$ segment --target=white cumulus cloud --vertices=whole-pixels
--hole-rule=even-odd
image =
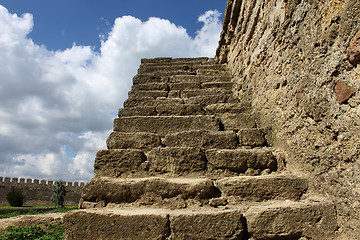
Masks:
[[[112,129],[112,123],[116,112],[126,99],[141,58],[159,57],[163,56],[180,57],[213,56],[218,43],[219,35],[221,30],[220,15],[219,11],[208,11],[198,18],[204,24],[195,37],[191,38],[183,27],[178,26],[165,19],[151,18],[144,22],[132,16],[124,16],[116,19],[109,34],[101,38],[101,48],[96,52],[92,46],[74,46],[63,51],[48,51],[46,47],[37,45],[28,36],[33,27],[33,16],[27,13],[21,16],[9,13],[7,9],[0,5],[0,170],[0,176],[24,177],[71,180],[89,180],[93,175],[93,165],[96,151],[106,147],[105,141]]]

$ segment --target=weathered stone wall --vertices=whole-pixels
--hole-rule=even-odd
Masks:
[[[219,62],[227,64],[236,82],[235,92],[242,101],[250,101],[258,118],[258,126],[267,129],[268,143],[287,152],[287,167],[296,173],[308,175],[313,192],[333,197],[337,204],[339,231],[348,239],[358,239],[360,228],[360,97],[359,91],[360,81],[360,1],[356,0],[228,0],[220,42],[216,57]]]
[[[52,205],[50,200],[53,193],[52,187],[55,182],[50,180],[48,181],[45,180],[17,178],[4,177],[0,177],[0,204],[8,204],[6,199],[7,193],[14,189],[20,189],[25,197],[24,205]],[[82,189],[85,184],[82,181],[79,185],[79,182],[64,182],[65,185],[68,192],[65,198],[65,205],[77,205],[79,201]]]

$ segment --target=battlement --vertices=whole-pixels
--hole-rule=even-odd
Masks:
[[[50,186],[54,185],[55,181],[51,180],[40,179],[22,178],[12,177],[14,178],[8,177],[4,177],[0,176],[0,183],[4,183],[23,184],[31,184],[50,185]],[[81,187],[85,186],[85,182],[77,182],[67,181],[63,181],[64,185],[70,187]]]
[[[54,180],[36,179],[26,178],[8,177],[4,177],[0,176],[0,204],[7,204],[6,195],[13,189],[20,189],[24,195],[26,205],[50,205],[52,204],[50,200],[53,193],[53,186],[55,182]],[[66,187],[68,192],[65,198],[65,203],[68,205],[77,205],[80,198],[81,192],[86,183],[82,182],[62,181]]]

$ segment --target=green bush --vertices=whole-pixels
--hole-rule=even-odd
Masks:
[[[8,193],[7,196],[7,200],[10,206],[15,207],[21,207],[23,206],[24,198],[23,194],[22,194],[21,190],[17,189],[14,189]]]
[[[45,230],[39,226],[33,225],[34,226],[17,227],[11,226],[6,229],[6,233],[4,235],[0,236],[0,240],[63,240],[65,236],[65,232],[63,228],[62,228],[58,225],[47,225]]]
[[[63,208],[65,206],[65,202],[64,197],[66,196],[67,192],[66,188],[62,181],[60,180],[57,180],[53,186],[53,194],[51,198],[51,200],[55,205],[55,207],[59,207]]]

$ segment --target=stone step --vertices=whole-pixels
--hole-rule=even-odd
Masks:
[[[158,98],[138,96],[136,97],[129,97],[124,103],[124,108],[128,108],[140,106],[149,106],[166,105],[183,104],[194,105],[198,105],[206,109],[207,106],[220,103],[227,103],[236,104],[240,101],[235,97],[231,95],[224,95],[220,94],[210,95],[203,95],[186,98],[181,98],[180,96],[181,92],[177,91],[169,91],[169,97],[158,97]],[[237,116],[228,114],[224,116],[224,121],[229,120],[229,127],[238,124],[236,123],[230,125],[231,121],[231,117],[235,117]],[[177,94],[175,95],[172,93],[174,92]],[[223,116],[220,113],[219,116]]]
[[[132,90],[128,92],[128,97],[131,98],[147,97],[157,99],[155,98],[168,97],[168,91],[156,90],[140,90],[134,91]]]
[[[114,177],[116,178],[121,176],[122,174],[130,172],[136,172],[140,170],[143,163],[147,162],[147,159],[143,151],[135,149],[111,149],[109,150],[102,150],[98,151],[96,157],[94,167],[94,172],[97,177]]]
[[[175,83],[168,83],[170,91],[179,90],[184,90],[195,89],[199,89],[201,88],[201,84],[198,82],[179,82]]]
[[[191,239],[250,239],[267,239],[271,240],[288,239],[335,239],[338,228],[335,205],[326,199],[317,201],[281,201],[270,204],[262,204],[249,207],[240,206],[222,210],[218,209],[185,210],[171,210],[159,208],[126,209],[110,208],[79,210],[68,212],[64,217],[64,223],[66,231],[66,239],[71,240],[83,239],[88,240],[99,239],[120,240],[135,239],[139,240],[160,239],[186,240]]]
[[[178,175],[187,175],[193,173],[200,173],[204,174],[207,169],[207,163],[204,152],[201,149],[193,147],[166,147],[164,148],[160,147],[158,148],[154,148],[150,151],[146,153],[147,159],[149,163],[149,172],[155,172],[159,174],[164,174],[168,173]]]
[[[200,130],[191,131],[179,132],[173,133],[166,135],[163,141],[164,146],[171,147],[194,147],[204,149],[208,149],[213,148],[220,149],[224,148],[229,149],[235,149],[238,145],[238,139],[236,134],[232,131],[212,131]]]
[[[66,239],[71,240],[79,240],[77,239],[93,240],[96,235],[96,239],[125,240],[134,239],[138,240],[161,239],[185,240],[220,239],[241,239],[245,233],[243,214],[240,210],[196,211],[183,210],[181,211],[176,210],[156,209],[116,209],[90,210],[83,210],[71,211],[65,215],[64,220],[66,231]]]
[[[119,109],[118,114],[119,117],[123,117],[138,116],[154,116],[158,114],[155,106],[139,106],[135,107],[128,107]]]
[[[256,128],[257,124],[255,119],[252,114],[243,113],[235,114],[227,113],[223,113],[225,114],[220,114],[216,115],[219,119],[220,121],[223,126],[224,130],[229,131],[238,131],[245,128]]]
[[[204,108],[209,105],[217,103],[237,103],[240,101],[239,100],[231,95],[204,95],[202,96],[197,96],[186,98],[181,98],[183,99],[185,104],[196,104],[201,106]]]
[[[214,115],[220,115],[224,113],[233,114],[237,114],[247,112],[249,112],[251,108],[251,106],[250,104],[238,103],[214,103],[216,104],[211,104],[205,107],[205,110],[207,114]]]
[[[200,68],[196,70],[196,74],[199,75],[217,75],[230,76],[228,72],[227,73],[226,69],[216,68]]]
[[[151,150],[152,148],[162,146],[161,141],[159,136],[153,133],[140,132],[134,133],[116,132],[112,132],[108,138],[107,141],[107,148],[110,149],[134,149]]]
[[[272,148],[254,149],[206,149],[213,146],[222,147],[222,145],[230,147],[236,147],[236,135],[229,133],[216,134],[218,138],[216,141],[201,142],[206,137],[200,136],[200,130],[196,134],[199,139],[194,140],[194,145],[191,146],[185,137],[191,138],[189,132],[179,134],[184,138],[179,140],[175,134],[165,137],[163,145],[161,144],[159,136],[154,134],[142,133],[129,134],[121,132],[113,132],[110,136],[107,142],[111,149],[98,151],[95,163],[95,170],[96,176],[121,177],[133,176],[131,177],[160,175],[167,176],[212,176],[216,177],[225,176],[237,176],[240,174],[252,175],[267,174],[278,170],[282,165],[282,161],[277,161]],[[224,143],[219,142],[223,139]],[[167,144],[172,145],[163,147]],[[205,146],[200,147],[196,145]]]
[[[138,74],[133,77],[133,85],[148,84],[154,84],[158,83],[163,84],[168,82],[169,77],[165,76],[161,76],[150,74]]]
[[[97,203],[101,202],[106,204],[111,203],[121,204],[122,203],[133,203],[136,201],[145,201],[145,198],[151,196],[151,195],[160,197],[162,200],[176,198],[180,197],[184,200],[189,199],[207,199],[219,197],[220,195],[219,189],[216,188],[212,180],[205,178],[161,178],[157,177],[141,178],[123,178],[101,177],[94,177],[88,184],[83,187],[82,200],[84,204],[81,205],[82,208],[93,208]]]
[[[114,131],[134,133],[135,132],[145,132],[156,133],[160,135],[165,135],[170,133],[182,131],[199,130],[210,130],[215,131],[219,130],[219,124],[215,117],[210,115],[194,115],[192,116],[149,116],[127,117],[116,118],[114,121]]]
[[[156,106],[156,110],[159,116],[160,115],[165,115],[169,116],[172,115],[176,116],[195,115],[205,115],[205,111],[204,110],[200,105],[190,104],[176,104],[168,105],[160,104]]]
[[[255,239],[267,239],[271,240],[286,239],[336,239],[335,234],[338,229],[337,220],[337,215],[335,205],[329,201],[323,199],[315,201],[303,201],[299,202],[289,201],[274,203],[270,205],[266,205],[254,206],[248,209],[244,214],[247,225],[247,232]]]
[[[186,63],[211,63],[215,62],[213,58],[204,57],[194,58],[178,58],[164,57],[160,57],[162,58],[158,58],[146,59],[148,58],[141,59],[141,63],[144,64],[157,64],[155,65],[162,64]]]
[[[205,115],[205,111],[204,110],[200,105],[188,104],[174,104],[170,105],[160,104],[156,106],[146,106],[130,107],[119,109],[118,114],[119,117],[143,116],[154,116],[158,115],[163,116],[170,116],[174,115],[174,116],[197,115]]]
[[[174,75],[168,78],[169,83],[183,83],[188,82],[197,83],[216,82],[231,82],[231,77],[220,74],[221,75],[210,75],[212,76],[206,75]]]
[[[174,105],[183,104],[185,103],[184,99],[178,98],[170,98],[160,97],[155,99],[150,97],[139,97],[135,98],[128,98],[124,103],[124,108],[128,108],[142,106],[140,107],[148,106],[167,105]]]
[[[232,90],[234,84],[231,82],[228,81],[224,82],[209,82],[201,83],[201,87],[202,89],[215,88],[226,90]]]
[[[160,71],[152,71],[140,72],[139,70],[137,74],[142,76],[145,75],[151,75],[156,77],[160,77],[164,79],[169,79],[171,76],[176,75],[196,75],[201,73],[197,73],[197,70],[191,69],[190,68],[188,69],[184,68],[186,69],[181,69],[169,71],[164,71],[166,70]],[[221,74],[225,74],[223,73],[218,73]],[[204,75],[206,75],[205,73]]]
[[[176,146],[181,147],[199,147],[204,149],[208,149],[212,148],[217,149],[232,149],[236,148],[240,146],[261,147],[265,146],[266,142],[264,133],[262,129],[242,129],[236,134],[232,131],[213,131],[199,130],[180,132],[172,133],[165,136],[163,143],[165,146],[174,147]]]
[[[303,178],[297,177],[292,175],[276,174],[272,174],[264,176],[244,176],[232,177],[223,179],[216,181],[216,185],[221,191],[223,197],[235,197],[236,200],[241,201],[253,201],[282,200],[290,200],[297,201],[301,199],[303,195],[307,192],[308,187],[307,180]]]
[[[184,98],[188,98],[202,96],[211,96],[215,95],[226,96],[230,96],[232,95],[232,91],[229,90],[225,90],[217,88],[208,88],[206,89],[200,89],[182,90],[181,93],[181,97]]]
[[[276,157],[273,153],[274,149],[270,148],[264,148],[262,149],[212,149],[205,151],[206,158],[208,163],[208,167],[209,171],[221,172],[222,171],[228,171],[240,174],[241,173],[245,173],[253,175],[256,174],[260,174],[262,171],[266,171],[268,173],[278,170],[278,165]]]
[[[154,83],[140,84],[132,85],[132,91],[143,91],[154,90],[165,91],[169,91],[169,85],[166,83],[160,82],[158,83]]]
[[[263,147],[266,146],[266,142],[264,130],[255,128],[250,128],[248,129],[240,129],[237,133],[239,144],[241,146],[259,147]]]
[[[179,72],[206,72],[210,71],[212,72],[216,71],[217,72],[222,73],[226,72],[226,68],[224,65],[220,65],[215,63],[205,63],[207,64],[202,63],[198,64],[199,63],[179,63],[173,64],[175,63],[167,65],[161,64],[155,64],[151,65],[147,64],[142,64],[138,70],[139,75],[140,74],[149,73],[164,74],[162,73],[168,74],[170,73],[171,75],[175,74]]]

